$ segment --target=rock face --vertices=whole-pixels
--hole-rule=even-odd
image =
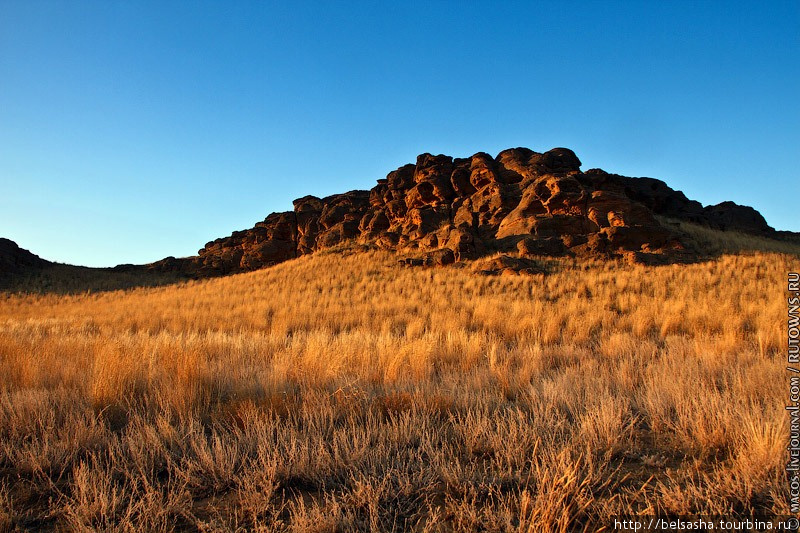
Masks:
[[[497,251],[516,251],[520,256],[559,255],[625,256],[641,262],[666,263],[684,253],[680,234],[659,222],[656,215],[687,221],[719,229],[769,235],[775,232],[754,209],[728,202],[706,208],[656,179],[623,177],[597,169],[581,172],[581,162],[571,150],[558,147],[542,154],[523,147],[504,150],[496,158],[481,152],[465,159],[424,153],[415,162],[394,170],[369,191],[354,191],[322,198],[307,196],[294,201],[294,211],[272,214],[251,228],[208,243],[193,258],[167,258],[150,266],[155,269],[181,272],[200,277],[254,270],[349,241],[422,255],[421,264],[441,265]]]

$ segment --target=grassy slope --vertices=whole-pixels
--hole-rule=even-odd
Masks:
[[[368,530],[470,531],[480,529],[519,531],[595,530],[616,513],[786,514],[788,507],[783,468],[788,431],[784,410],[785,272],[800,269],[798,255],[756,252],[720,256],[707,262],[652,268],[614,263],[559,261],[551,274],[531,277],[482,277],[472,269],[401,269],[391,253],[370,252],[350,255],[316,254],[254,273],[163,287],[78,295],[4,295],[0,305],[0,528],[95,530]]]

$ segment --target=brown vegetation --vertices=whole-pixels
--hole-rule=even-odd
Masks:
[[[544,275],[484,276],[480,262],[462,267],[405,269],[391,252],[318,253],[252,273],[162,287],[100,293],[0,295],[0,531],[17,528],[80,531],[475,531],[592,531],[608,525],[609,516],[621,513],[787,514],[788,502],[783,468],[788,430],[783,408],[784,286],[786,271],[800,268],[797,250],[749,252],[693,264],[650,267],[607,261],[551,259]]]

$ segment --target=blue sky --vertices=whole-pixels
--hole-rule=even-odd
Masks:
[[[797,209],[800,143],[800,2],[753,2],[395,2],[169,2],[4,0],[0,5],[0,234],[47,259],[91,266],[149,262],[170,255],[192,255],[209,240],[251,226],[271,212],[291,209],[291,200],[306,194],[324,195],[373,186],[375,180],[424,152],[464,156],[522,145],[540,151],[563,145],[576,151],[585,169],[597,167],[624,175],[657,177],[705,204],[731,200],[756,207],[775,228],[800,231]]]

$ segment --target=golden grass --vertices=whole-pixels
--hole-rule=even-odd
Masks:
[[[404,269],[392,254],[374,251],[348,255],[316,254],[253,273],[164,287],[100,293],[0,295],[0,531],[15,528],[79,531],[592,531],[609,524],[609,516],[621,513],[787,514],[788,502],[783,468],[788,429],[784,413],[785,273],[800,268],[797,255],[759,252],[724,256],[703,263],[657,267],[563,260],[548,275],[484,277],[467,268]]]

